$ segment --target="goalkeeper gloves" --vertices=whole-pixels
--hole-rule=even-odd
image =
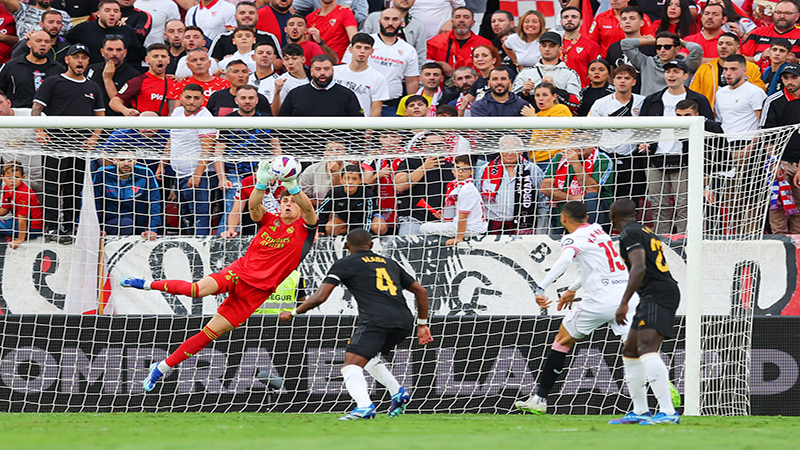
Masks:
[[[275,175],[271,168],[270,162],[266,161],[261,161],[258,165],[258,169],[256,175],[256,183],[255,188],[259,190],[266,190],[269,186],[271,182],[275,179]]]
[[[301,190],[298,185],[296,177],[281,182],[282,186],[287,189],[288,193],[293,195],[298,194]]]

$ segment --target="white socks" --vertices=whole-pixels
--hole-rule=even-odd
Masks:
[[[367,384],[362,368],[356,365],[351,364],[343,367],[341,371],[348,392],[356,403],[358,408],[362,408],[369,407],[372,403],[372,402],[369,396]]]
[[[652,391],[658,402],[660,412],[670,415],[675,415],[675,410],[672,404],[671,396],[669,386],[669,374],[666,366],[657,351],[640,356],[639,360],[643,366],[647,381],[650,385]]]
[[[633,407],[632,411],[636,414],[644,414],[648,412],[649,408],[647,400],[647,394],[645,368],[640,359],[636,359],[623,357],[625,373],[625,378],[633,403]]]
[[[396,395],[401,387],[393,375],[388,369],[380,358],[376,356],[367,363],[364,367],[370,375],[387,389],[392,396]]]

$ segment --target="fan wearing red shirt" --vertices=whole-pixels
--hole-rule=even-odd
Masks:
[[[561,25],[564,30],[563,43],[559,57],[566,65],[577,73],[580,79],[582,88],[589,86],[590,82],[588,75],[588,67],[590,62],[602,57],[602,52],[600,47],[596,42],[581,34],[582,23],[583,23],[581,10],[573,6],[569,6],[561,9]]]
[[[43,222],[43,210],[35,193],[23,182],[24,172],[23,167],[15,163],[10,163],[3,166],[2,180],[4,184],[2,191],[2,206],[0,206],[0,217],[12,212],[13,218],[0,220],[0,235],[9,236],[14,239],[8,245],[15,250],[21,243],[25,241],[27,236],[34,237],[42,234]]]
[[[429,39],[427,45],[427,60],[436,62],[441,65],[446,76],[451,76],[456,68],[467,66],[474,68],[472,57],[472,52],[477,46],[493,46],[492,42],[470,31],[475,23],[472,11],[464,6],[454,9],[452,20],[453,27],[451,31],[439,34]]]
[[[7,62],[11,57],[13,48],[18,41],[16,30],[16,23],[12,14],[5,9],[1,4],[0,7],[0,64]]]
[[[147,72],[130,80],[120,88],[116,96],[109,103],[110,108],[117,112],[126,116],[138,116],[141,112],[150,111],[155,112],[161,116],[169,116],[169,109],[167,99],[169,92],[177,83],[170,78],[166,76],[166,69],[170,61],[169,48],[166,44],[156,43],[149,46],[145,60],[150,67]]]
[[[208,72],[210,64],[210,60],[207,51],[202,48],[189,50],[187,54],[187,67],[192,71],[192,76],[185,79],[181,82],[175,83],[169,92],[167,97],[169,101],[174,101],[179,99],[184,87],[190,84],[196,84],[202,87],[204,100],[203,107],[207,105],[209,97],[215,92],[230,88],[230,83],[226,80],[222,78],[210,75]],[[174,109],[170,106],[170,110]]]
[[[196,298],[223,293],[229,294],[215,314],[201,331],[188,339],[165,360],[151,365],[149,374],[143,383],[144,390],[150,391],[155,387],[155,383],[171,368],[197,353],[220,336],[242,325],[275,290],[280,283],[295,270],[310,249],[314,239],[318,218],[309,199],[297,185],[296,177],[282,182],[285,192],[281,194],[279,215],[269,213],[262,204],[265,191],[274,178],[269,162],[261,161],[256,175],[257,185],[249,199],[250,215],[255,222],[261,221],[262,225],[243,256],[221,271],[210,275],[195,283],[179,280],[161,280],[149,282],[139,278],[126,277],[121,280],[121,286],[147,290],[153,289],[174,294]]]
[[[320,35],[323,40],[336,54],[340,62],[350,43],[351,37],[357,33],[357,22],[351,9],[338,5],[336,0],[321,0],[321,8],[307,15],[306,19],[308,27],[318,29]]]
[[[619,19],[620,19],[621,10],[629,6],[629,0],[610,0],[611,9],[597,15],[589,30],[589,38],[593,40],[599,44],[604,58],[607,56],[608,49],[612,44],[625,38],[625,33],[621,28]],[[650,18],[645,14],[643,19],[644,24],[639,32],[645,36],[654,34],[652,28]]]
[[[776,6],[773,15],[774,24],[758,27],[750,33],[741,48],[741,52],[749,61],[758,63],[763,69],[770,65],[769,57],[762,57],[762,53],[770,48],[772,40],[776,38],[788,39],[794,45],[788,59],[788,63],[797,63],[800,52],[800,30],[796,26],[800,15],[798,5],[792,0],[781,0]]]

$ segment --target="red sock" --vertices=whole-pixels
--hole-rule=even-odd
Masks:
[[[219,335],[206,326],[198,333],[188,339],[173,353],[165,360],[166,364],[172,367],[189,358],[206,347],[210,343],[219,337]]]
[[[197,283],[192,283],[181,280],[160,280],[158,281],[154,281],[150,284],[151,289],[162,291],[173,294],[182,295],[194,298],[198,297],[199,288]]]

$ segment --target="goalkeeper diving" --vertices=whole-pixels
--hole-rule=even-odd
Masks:
[[[209,275],[197,282],[189,282],[181,280],[160,280],[149,282],[141,278],[125,277],[120,281],[123,287],[147,290],[153,289],[194,298],[223,293],[229,294],[213,316],[200,332],[189,338],[164,360],[151,365],[149,374],[143,382],[143,388],[147,391],[153,390],[158,380],[173,367],[194,355],[220,336],[242,325],[264,302],[275,290],[280,283],[296,269],[313,244],[317,223],[317,216],[310,200],[297,184],[297,172],[288,177],[279,177],[282,161],[280,156],[271,164],[265,161],[259,163],[256,175],[256,186],[249,199],[250,218],[262,225],[243,256],[218,273]],[[262,204],[266,189],[276,177],[286,189],[279,198],[280,206],[279,214],[270,214]]]

